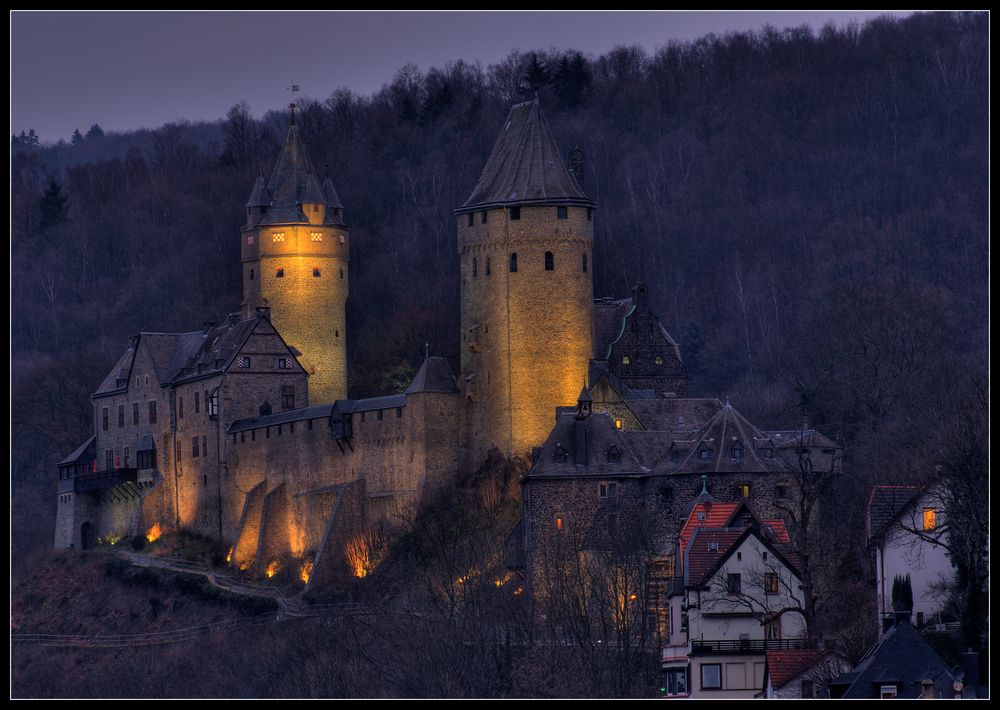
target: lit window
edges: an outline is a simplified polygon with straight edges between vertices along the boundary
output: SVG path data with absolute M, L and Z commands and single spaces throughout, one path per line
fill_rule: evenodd
M 272 235 L 273 242 L 277 243 L 285 241 L 285 234 L 280 232 Z
M 738 496 L 741 498 L 750 498 L 750 488 L 749 484 L 739 484 L 738 487 Z
M 323 236 L 321 232 L 311 232 L 311 242 L 323 242 Z
M 777 594 L 779 590 L 779 582 L 777 573 L 765 573 L 765 590 L 767 594 Z
M 923 521 L 923 530 L 934 530 L 936 527 L 936 510 L 932 508 L 924 508 L 922 517 Z
M 564 530 L 564 520 L 562 516 L 556 516 L 556 529 L 560 531 Z
M 654 361 L 656 365 L 662 365 L 663 363 L 663 358 L 660 356 L 656 356 Z
M 247 238 L 247 244 L 251 246 L 254 242 L 254 236 L 252 235 L 248 235 Z
M 341 234 L 340 236 L 339 234 L 339 241 L 342 245 L 346 243 L 346 239 L 345 235 Z
M 622 364 L 627 365 L 631 364 L 630 363 L 630 356 L 626 355 L 622 357 Z
M 615 421 L 615 425 L 616 429 L 622 429 L 622 420 L 620 419 L 616 419 Z

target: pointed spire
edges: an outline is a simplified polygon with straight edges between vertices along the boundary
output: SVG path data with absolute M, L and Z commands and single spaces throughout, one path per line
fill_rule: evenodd
M 296 117 L 295 112 L 296 108 L 296 104 L 294 102 L 289 105 L 291 112 L 291 116 L 290 125 L 295 126 L 296 124 Z
M 576 204 L 592 207 L 595 203 L 586 194 L 566 166 L 561 154 L 544 121 L 537 98 L 515 105 L 511 109 L 475 188 L 459 211 L 468 211 L 474 208 L 511 204 Z
M 258 207 L 268 207 L 271 203 L 271 198 L 265 186 L 263 177 L 259 175 L 256 179 L 250 196 L 246 205 L 247 208 Z

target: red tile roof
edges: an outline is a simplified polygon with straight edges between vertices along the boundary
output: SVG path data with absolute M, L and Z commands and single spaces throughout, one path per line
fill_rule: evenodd
M 772 687 L 779 688 L 806 670 L 820 658 L 821 652 L 814 649 L 808 650 L 792 650 L 766 651 L 766 662 L 767 672 L 770 677 Z
M 776 520 L 764 520 L 763 522 L 771 531 L 773 533 L 774 539 L 777 543 L 788 544 L 791 542 L 790 536 L 783 520 L 778 519 Z
M 744 531 L 740 530 L 724 529 L 720 530 L 698 529 L 689 542 L 689 548 L 686 560 L 686 584 L 700 584 L 704 578 L 714 567 L 718 561 L 726 556 L 732 547 L 742 536 Z M 710 545 L 716 548 L 710 550 Z
M 725 528 L 730 517 L 737 508 L 740 503 L 722 503 L 710 501 L 703 501 L 695 504 L 682 529 L 679 536 L 680 554 L 683 559 L 685 548 L 693 533 L 696 528 Z M 703 518 L 699 517 L 703 514 Z

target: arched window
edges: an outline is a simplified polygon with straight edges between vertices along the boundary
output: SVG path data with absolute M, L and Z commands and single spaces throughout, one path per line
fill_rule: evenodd
M 516 251 L 515 253 L 511 253 L 510 258 L 510 266 L 509 268 L 510 272 L 517 272 L 517 256 Z
M 486 257 L 485 269 L 485 273 L 487 276 L 491 274 L 491 263 L 490 256 Z
M 587 254 L 583 254 L 582 257 L 582 271 L 587 273 L 588 269 L 588 259 Z
M 475 277 L 478 275 L 477 261 L 477 257 L 473 257 L 472 264 L 472 276 Z
M 545 270 L 550 271 L 554 270 L 554 257 L 552 252 L 547 251 L 544 258 Z

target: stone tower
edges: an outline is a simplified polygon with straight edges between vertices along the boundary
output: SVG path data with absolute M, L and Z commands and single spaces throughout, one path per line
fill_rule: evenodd
M 287 343 L 301 353 L 300 361 L 308 373 L 309 400 L 316 404 L 346 398 L 346 323 L 345 306 L 348 293 L 349 230 L 344 221 L 342 206 L 329 176 L 321 185 L 301 140 L 293 103 L 291 122 L 286 139 L 267 186 L 259 176 L 247 204 L 247 225 L 241 230 L 244 295 L 243 303 L 244 317 L 249 317 L 257 307 L 269 306 L 272 321 Z
M 579 181 L 568 170 L 543 118 L 536 100 L 512 106 L 480 178 L 469 199 L 456 211 L 461 268 L 462 368 L 460 383 L 465 399 L 465 415 L 471 465 L 477 465 L 492 444 L 507 454 L 521 454 L 541 444 L 554 426 L 556 406 L 575 406 L 581 385 L 585 383 L 593 347 L 593 307 L 592 262 L 594 201 L 585 194 Z

